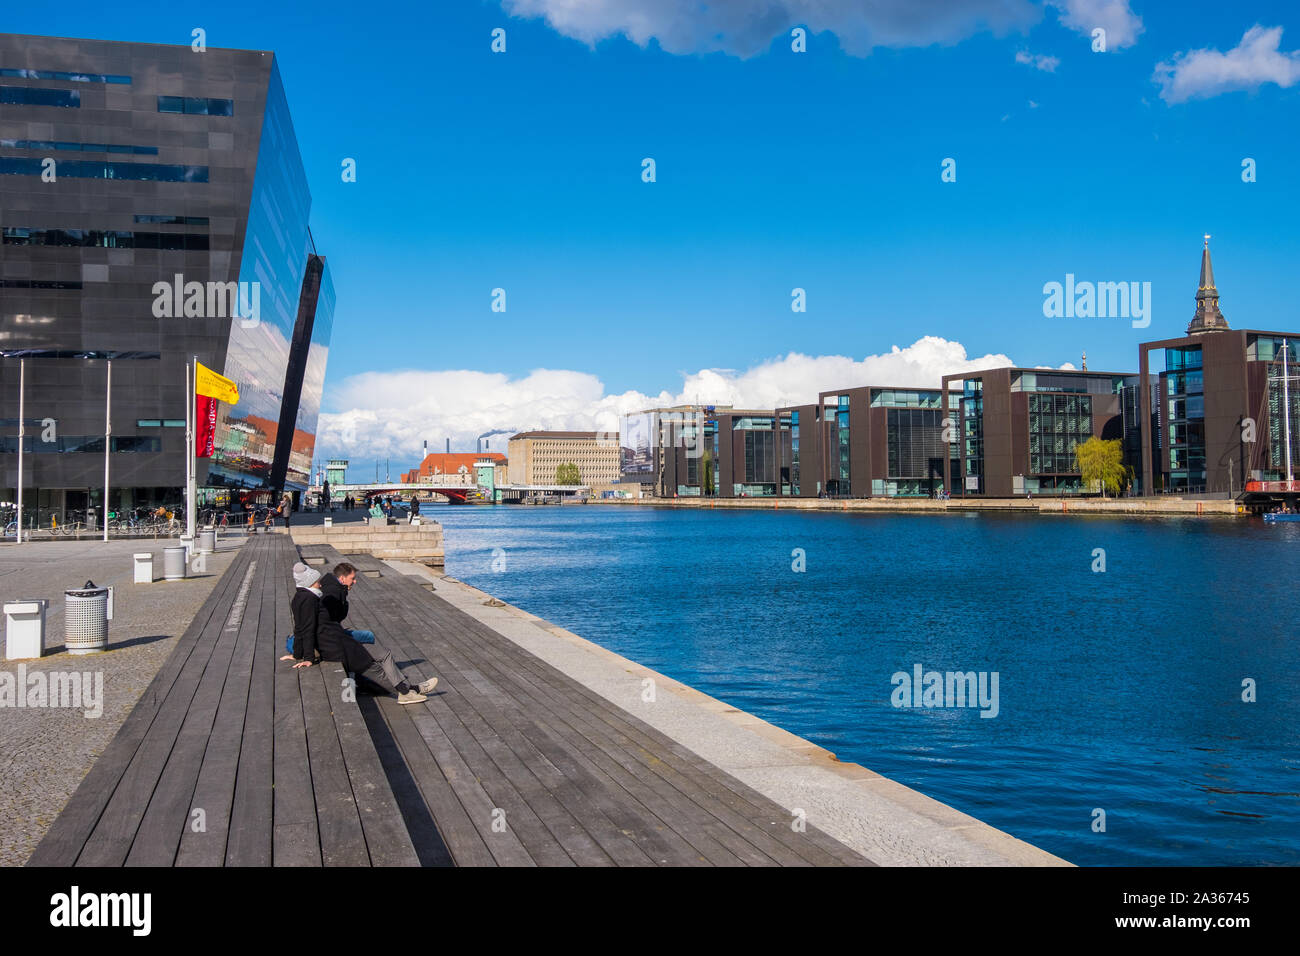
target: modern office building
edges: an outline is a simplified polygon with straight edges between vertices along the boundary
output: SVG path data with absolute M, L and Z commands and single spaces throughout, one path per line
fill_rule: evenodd
M 942 376 L 940 405 L 954 415 L 959 458 L 946 470 L 946 490 L 952 495 L 1003 497 L 1031 494 L 1074 494 L 1086 492 L 1074 461 L 1075 446 L 1094 436 L 1109 440 L 1123 438 L 1122 395 L 1125 386 L 1134 384 L 1135 376 L 1092 371 L 1005 367 Z
M 0 34 L 0 497 L 12 498 L 16 486 L 19 362 L 24 362 L 26 384 L 23 477 L 27 505 L 47 510 L 100 507 L 103 484 L 107 363 L 112 361 L 111 507 L 179 501 L 185 473 L 186 363 L 192 358 L 238 383 L 240 403 L 218 406 L 213 457 L 197 459 L 201 502 L 228 503 L 236 489 L 301 489 L 308 486 L 334 309 L 330 270 L 314 245 L 308 224 L 311 196 L 274 53 Z
M 564 431 L 530 431 L 512 435 L 507 442 L 510 485 L 556 485 L 557 470 L 561 465 L 572 464 L 577 466 L 581 485 L 590 486 L 618 482 L 621 474 L 620 446 L 617 436 L 594 432 Z
M 727 408 L 716 411 L 707 437 L 710 445 L 708 458 L 713 477 L 713 494 L 719 497 L 766 497 L 791 495 L 791 416 L 771 409 L 741 409 Z
M 1300 466 L 1300 395 L 1294 371 L 1299 333 L 1231 329 L 1220 309 L 1207 237 L 1202 254 L 1195 313 L 1183 337 L 1144 343 L 1139 348 L 1140 395 L 1146 396 L 1151 414 L 1141 416 L 1141 461 L 1149 466 L 1150 480 L 1144 483 L 1143 493 L 1242 493 L 1244 483 L 1286 481 L 1286 436 L 1289 430 L 1293 469 Z M 1284 345 L 1288 383 L 1284 388 Z M 1289 417 L 1284 394 L 1289 393 Z
M 854 497 L 929 497 L 943 487 L 944 475 L 957 453 L 956 441 L 945 441 L 945 419 L 953 420 L 959 400 L 957 395 L 948 396 L 953 410 L 943 412 L 943 397 L 939 388 L 865 386 L 820 393 L 815 411 L 820 411 L 822 426 L 813 432 L 820 441 L 820 461 L 826 495 Z M 948 428 L 949 440 L 955 435 L 955 430 Z
M 730 406 L 683 405 L 649 409 L 623 416 L 620 422 L 619 442 L 621 446 L 621 484 L 636 487 L 640 496 L 670 497 L 689 497 L 716 494 L 716 453 L 714 437 L 717 425 L 716 416 L 719 410 L 728 410 Z

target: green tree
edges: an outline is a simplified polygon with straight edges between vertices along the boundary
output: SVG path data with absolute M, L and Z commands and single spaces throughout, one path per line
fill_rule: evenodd
M 714 492 L 713 460 L 711 451 L 705 450 L 703 457 L 703 482 L 704 486 L 703 493 L 707 496 L 712 496 Z
M 1122 450 L 1120 440 L 1105 440 L 1094 436 L 1076 446 L 1074 454 L 1075 468 L 1080 474 L 1085 488 L 1091 487 L 1095 483 L 1099 483 L 1104 498 L 1108 489 L 1115 494 L 1119 493 L 1127 482 L 1130 470 L 1122 464 Z
M 581 485 L 581 476 L 577 465 L 573 463 L 563 463 L 556 468 L 555 484 L 560 485 Z

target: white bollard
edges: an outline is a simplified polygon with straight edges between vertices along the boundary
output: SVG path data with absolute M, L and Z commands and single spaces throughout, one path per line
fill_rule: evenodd
M 44 636 L 48 599 L 33 599 L 7 603 L 3 608 L 6 619 L 6 639 L 5 655 L 8 660 L 38 658 L 43 655 Z

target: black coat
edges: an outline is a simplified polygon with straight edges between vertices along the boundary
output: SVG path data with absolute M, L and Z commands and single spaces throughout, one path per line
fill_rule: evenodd
M 321 593 L 321 602 L 331 620 L 340 624 L 346 619 L 349 613 L 349 605 L 348 601 L 349 589 L 342 584 L 333 573 L 327 573 L 320 579 L 319 586 Z
M 311 589 L 297 588 L 291 603 L 291 609 L 294 622 L 294 657 L 299 660 L 313 661 L 317 652 L 323 660 L 342 663 L 348 671 L 359 674 L 365 671 L 374 663 L 374 659 L 364 647 L 353 639 L 336 621 L 332 620 L 320 597 Z
M 417 516 L 420 514 L 420 505 L 419 500 L 413 497 L 410 506 L 410 511 L 412 515 Z

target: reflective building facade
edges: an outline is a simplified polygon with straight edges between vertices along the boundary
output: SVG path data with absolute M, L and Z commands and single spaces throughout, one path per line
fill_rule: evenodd
M 26 368 L 25 504 L 47 510 L 99 507 L 103 481 L 106 363 L 112 359 L 111 507 L 180 501 L 185 466 L 186 362 L 193 357 L 239 384 L 240 403 L 219 406 L 213 458 L 197 460 L 200 500 L 223 506 L 237 489 L 301 488 L 308 484 L 333 318 L 334 294 L 328 266 L 314 247 L 309 227 L 311 199 L 283 85 L 273 53 L 0 34 L 0 499 L 12 500 L 16 488 L 19 360 Z

